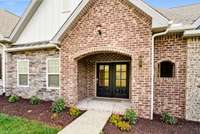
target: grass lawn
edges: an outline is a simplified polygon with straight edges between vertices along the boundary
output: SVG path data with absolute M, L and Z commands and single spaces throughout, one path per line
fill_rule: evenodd
M 59 129 L 50 127 L 41 123 L 34 121 L 32 121 L 24 119 L 17 117 L 12 117 L 4 114 L 0 114 L 0 134 L 58 134 L 56 133 L 60 130 Z

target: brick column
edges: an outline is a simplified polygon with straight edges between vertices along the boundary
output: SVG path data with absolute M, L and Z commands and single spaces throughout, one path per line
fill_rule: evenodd
M 72 106 L 76 104 L 77 104 L 78 100 L 78 96 L 77 83 L 77 61 L 76 61 L 73 59 L 69 57 L 68 58 L 64 58 L 66 59 L 62 62 L 61 81 L 61 91 L 62 95 L 66 102 L 67 106 Z

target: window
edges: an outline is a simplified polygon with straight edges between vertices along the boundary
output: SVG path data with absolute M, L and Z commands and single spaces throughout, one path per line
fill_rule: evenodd
M 18 79 L 18 86 L 28 86 L 29 84 L 29 61 L 27 60 L 18 60 L 17 63 L 17 71 L 18 75 L 17 73 Z
M 164 62 L 160 62 L 158 65 L 159 71 L 159 76 L 162 77 L 174 77 L 175 75 L 175 64 L 173 62 L 169 61 L 162 61 Z
M 51 59 L 47 59 L 47 84 L 48 88 L 59 88 L 60 84 L 59 77 L 59 59 L 55 58 L 53 60 L 53 58 Z

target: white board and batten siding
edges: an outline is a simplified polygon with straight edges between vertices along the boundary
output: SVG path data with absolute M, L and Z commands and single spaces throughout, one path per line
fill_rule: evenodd
M 67 19 L 82 0 L 43 0 L 43 1 L 38 9 L 35 13 L 32 18 L 23 31 L 16 42 L 16 44 L 26 43 L 51 40 L 55 35 Z

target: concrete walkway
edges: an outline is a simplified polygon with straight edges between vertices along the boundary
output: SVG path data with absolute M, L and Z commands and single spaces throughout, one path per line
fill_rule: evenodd
M 99 134 L 104 127 L 108 120 L 111 115 L 111 112 L 106 112 L 90 110 L 86 112 L 67 126 L 61 131 L 57 134 Z
M 124 114 L 124 113 L 126 110 L 131 108 L 131 104 L 130 100 L 111 99 L 95 98 L 87 98 L 81 101 L 77 104 L 77 107 L 82 110 L 92 110 L 108 112 L 119 114 Z

